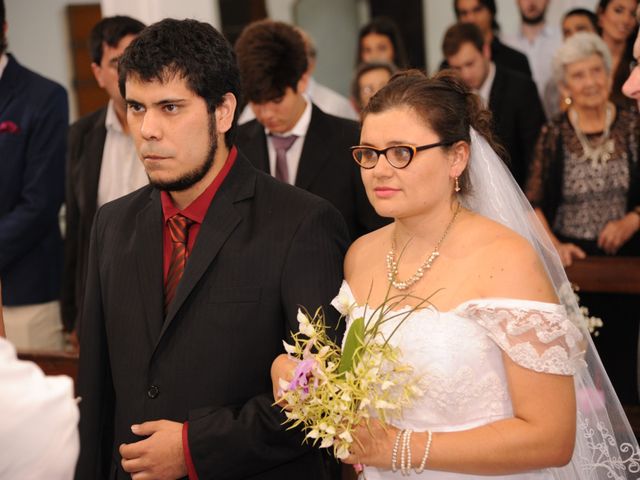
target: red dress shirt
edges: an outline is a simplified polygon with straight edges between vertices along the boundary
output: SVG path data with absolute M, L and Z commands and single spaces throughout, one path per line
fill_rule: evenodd
M 161 192 L 161 201 L 163 213 L 163 274 L 165 283 L 167 278 L 172 250 L 172 244 L 168 224 L 168 219 L 179 213 L 190 219 L 194 222 L 189 229 L 187 244 L 187 258 L 193 249 L 202 223 L 216 193 L 232 167 L 237 156 L 237 150 L 235 146 L 231 149 L 223 167 L 209 186 L 189 205 L 183 210 L 178 209 L 168 193 L 164 191 Z M 182 439 L 185 461 L 188 471 L 189 480 L 199 480 L 191 456 L 188 441 L 188 422 L 183 422 Z

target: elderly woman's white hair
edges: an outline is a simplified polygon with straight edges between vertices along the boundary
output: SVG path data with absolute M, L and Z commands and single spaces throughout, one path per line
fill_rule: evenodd
M 602 59 L 607 73 L 610 74 L 612 66 L 612 59 L 609 49 L 603 40 L 599 36 L 594 33 L 586 32 L 581 32 L 573 35 L 563 42 L 556 52 L 553 58 L 553 73 L 555 81 L 559 84 L 564 83 L 566 66 L 581 61 L 595 54 L 599 55 Z

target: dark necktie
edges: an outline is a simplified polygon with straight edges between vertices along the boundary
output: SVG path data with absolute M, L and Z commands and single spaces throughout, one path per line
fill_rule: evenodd
M 168 224 L 172 245 L 172 249 L 168 272 L 165 284 L 165 300 L 164 304 L 166 313 L 174 297 L 178 285 L 183 275 L 186 264 L 188 254 L 187 253 L 188 231 L 190 227 L 194 222 L 190 219 L 180 214 L 176 214 L 168 219 Z
M 271 135 L 270 137 L 276 152 L 276 167 L 275 178 L 284 182 L 289 183 L 289 175 L 286 154 L 298 137 L 296 135 L 280 136 Z

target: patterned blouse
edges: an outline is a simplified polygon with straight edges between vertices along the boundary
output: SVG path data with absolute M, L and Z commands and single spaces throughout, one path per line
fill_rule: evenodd
M 619 109 L 611 127 L 612 153 L 609 159 L 595 162 L 584 158 L 584 150 L 566 113 L 561 115 L 543 127 L 536 147 L 527 185 L 527 195 L 533 206 L 541 208 L 554 233 L 566 238 L 591 241 L 596 240 L 600 232 L 609 221 L 618 220 L 637 205 L 639 140 L 640 135 L 638 117 L 630 111 Z M 601 137 L 601 133 L 587 136 L 594 144 Z

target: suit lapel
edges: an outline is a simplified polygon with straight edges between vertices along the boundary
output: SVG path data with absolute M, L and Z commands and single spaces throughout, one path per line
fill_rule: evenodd
M 269 157 L 268 155 L 267 140 L 263 126 L 255 120 L 251 124 L 250 129 L 247 133 L 247 141 L 243 142 L 242 151 L 251 161 L 256 168 L 270 175 Z
M 306 134 L 295 181 L 295 185 L 303 189 L 308 190 L 328 158 L 329 151 L 326 147 L 327 140 L 324 125 L 324 113 L 314 105 L 312 103 L 312 112 L 310 124 Z
M 242 216 L 235 207 L 234 203 L 253 196 L 255 184 L 255 172 L 243 155 L 239 152 L 235 163 L 213 200 L 208 210 L 197 237 L 196 243 L 187 263 L 183 276 L 178 286 L 173 300 L 167 313 L 156 347 L 175 317 L 177 313 L 216 257 L 231 234 L 242 220 Z
M 137 215 L 133 242 L 141 293 L 139 297 L 143 305 L 146 316 L 148 333 L 152 343 L 156 341 L 162 326 L 163 310 L 163 249 L 162 210 L 159 191 L 153 190 L 147 204 Z
M 0 79 L 0 119 L 5 120 L 12 120 L 11 118 L 2 118 L 2 113 L 5 112 L 10 102 L 13 97 L 18 86 L 18 79 L 20 67 L 19 65 L 11 55 L 7 55 L 9 59 L 2 76 Z

